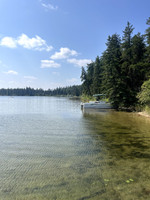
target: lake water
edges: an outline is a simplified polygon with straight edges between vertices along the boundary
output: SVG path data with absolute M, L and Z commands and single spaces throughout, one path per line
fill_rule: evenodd
M 76 100 L 72 100 L 65 98 L 43 97 L 0 97 L 0 200 L 141 200 L 150 199 L 150 119 L 136 115 L 138 114 L 110 111 L 82 112 L 80 108 L 80 102 Z

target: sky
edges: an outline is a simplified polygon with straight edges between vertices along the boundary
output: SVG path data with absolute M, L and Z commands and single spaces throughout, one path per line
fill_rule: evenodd
M 146 21 L 150 16 L 150 0 L 0 0 L 0 88 L 23 88 L 27 87 L 49 89 L 53 89 L 58 87 L 62 87 L 81 84 L 80 78 L 81 72 L 81 66 L 86 67 L 87 64 L 95 60 L 96 56 L 101 56 L 103 51 L 106 49 L 106 44 L 108 36 L 116 33 L 122 36 L 128 20 L 134 27 L 134 34 L 139 32 L 144 34 L 147 27 Z

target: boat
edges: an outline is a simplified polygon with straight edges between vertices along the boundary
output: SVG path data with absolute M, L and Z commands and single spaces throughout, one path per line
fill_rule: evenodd
M 111 109 L 112 107 L 110 103 L 106 103 L 105 101 L 91 101 L 93 102 L 85 103 L 81 103 L 81 108 L 86 109 L 86 108 L 95 109 L 93 108 L 100 109 Z
M 96 97 L 96 101 L 91 101 L 88 103 L 81 103 L 81 108 L 84 109 L 111 109 L 112 107 L 113 106 L 109 103 L 103 100 L 99 100 L 101 99 L 106 95 L 103 94 L 96 94 L 92 96 Z

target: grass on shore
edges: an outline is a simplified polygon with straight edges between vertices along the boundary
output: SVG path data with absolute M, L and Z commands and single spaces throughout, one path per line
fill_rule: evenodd
M 83 103 L 91 101 L 96 101 L 96 98 L 92 96 L 87 96 L 89 95 L 82 94 L 81 99 L 81 100 Z
M 96 98 L 92 96 L 89 96 L 84 94 L 81 96 L 81 100 L 83 103 L 91 101 L 96 101 Z M 99 100 L 101 101 L 105 101 L 107 103 L 110 101 L 106 98 L 102 98 L 102 99 Z
M 143 109 L 142 112 L 144 112 L 149 115 L 150 115 L 150 107 L 146 105 Z

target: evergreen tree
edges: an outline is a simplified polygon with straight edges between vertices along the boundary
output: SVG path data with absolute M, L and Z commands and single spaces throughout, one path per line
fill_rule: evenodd
M 135 99 L 134 101 L 136 102 L 137 99 L 136 98 L 137 92 L 139 92 L 141 86 L 146 79 L 147 69 L 147 64 L 145 62 L 145 58 L 146 46 L 144 40 L 144 36 L 143 36 L 139 33 L 135 35 L 134 36 L 131 41 L 132 45 L 131 48 L 132 57 L 131 58 L 131 63 L 132 63 L 129 67 L 130 85 L 131 89 Z
M 89 64 L 87 64 L 87 82 L 89 90 L 87 94 L 89 95 L 93 95 L 93 85 L 94 71 L 94 64 L 96 63 L 93 62 Z
M 122 64 L 121 68 L 122 72 L 122 82 L 124 83 L 123 92 L 122 106 L 125 107 L 129 107 L 135 103 L 135 95 L 132 90 L 132 81 L 131 76 L 132 76 L 130 68 L 130 66 L 132 63 L 132 34 L 134 29 L 132 25 L 128 22 L 126 27 L 124 31 L 123 30 L 122 47 Z
M 122 57 L 124 62 L 131 63 L 131 55 L 132 57 L 131 49 L 132 41 L 131 43 L 132 38 L 132 34 L 134 29 L 133 27 L 134 26 L 129 23 L 131 22 L 127 22 L 127 25 L 124 31 L 123 31 L 122 46 L 122 51 L 123 49 L 122 53 Z
M 83 67 L 81 76 L 83 83 L 84 88 L 83 90 L 85 94 L 90 95 L 96 93 L 105 93 L 114 107 L 117 108 L 132 108 L 136 105 L 137 101 L 137 94 L 140 90 L 143 83 L 145 81 L 149 78 L 150 74 L 150 27 L 146 31 L 147 47 L 145 43 L 144 36 L 139 33 L 132 37 L 133 31 L 134 29 L 132 25 L 128 22 L 123 33 L 122 42 L 117 34 L 109 36 L 106 44 L 107 48 L 100 59 L 98 56 L 95 61 L 87 66 L 87 71 Z M 147 21 L 147 25 L 150 25 L 150 17 Z
M 95 61 L 94 64 L 93 80 L 92 91 L 93 89 L 93 94 L 98 94 L 102 93 L 102 77 L 103 69 L 102 62 L 98 56 L 97 56 Z
M 147 62 L 150 63 L 150 27 L 148 27 L 146 30 L 146 34 L 145 34 L 147 41 L 147 51 L 146 56 L 147 54 Z M 146 23 L 148 26 L 150 26 L 150 17 L 149 17 Z
M 82 86 L 84 95 L 85 94 L 89 94 L 89 86 L 87 78 L 87 73 L 85 69 L 83 68 L 85 67 L 82 67 L 81 76 Z
M 103 86 L 105 94 L 109 97 L 110 101 L 115 108 L 118 108 L 120 105 L 120 101 L 122 97 L 122 89 L 121 70 L 120 65 L 121 67 L 121 48 L 120 37 L 116 34 L 113 35 L 108 37 L 108 40 L 106 44 L 107 46 L 107 48 L 103 55 L 104 68 L 103 81 Z
M 144 57 L 146 50 L 146 48 L 144 40 L 144 36 L 139 33 L 135 35 L 134 35 L 132 39 L 131 40 L 131 56 L 132 54 L 131 60 L 132 64 L 135 64 L 139 62 L 144 62 L 144 58 L 146 57 Z
M 128 22 L 127 26 L 125 29 L 123 39 L 122 48 L 122 62 L 123 60 L 122 67 L 122 73 L 123 81 L 126 85 L 124 92 L 124 98 L 123 103 L 124 107 L 130 107 L 134 106 L 137 102 L 137 93 L 138 93 L 143 82 L 146 78 L 146 71 L 147 67 L 144 62 L 145 48 L 144 37 L 140 35 L 140 33 L 137 34 L 132 37 L 131 37 L 133 30 L 134 30 L 132 25 Z

